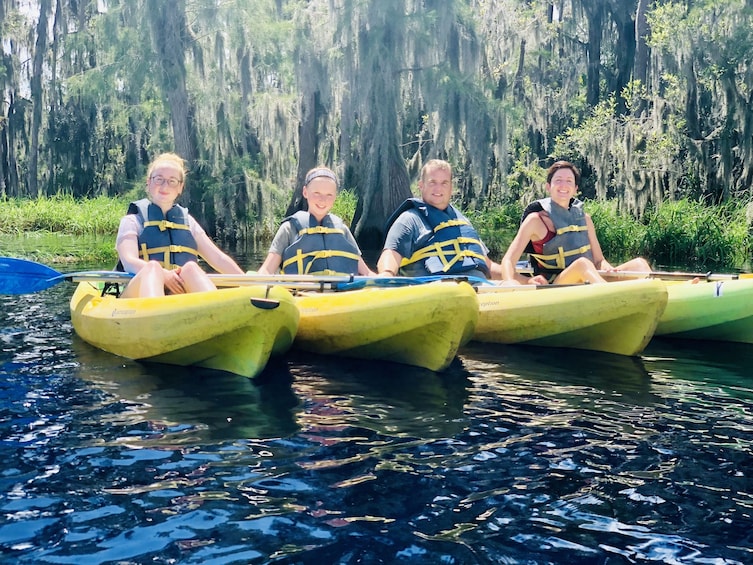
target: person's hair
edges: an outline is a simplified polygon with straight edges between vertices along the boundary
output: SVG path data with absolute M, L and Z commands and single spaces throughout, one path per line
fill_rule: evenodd
M 305 176 L 304 185 L 308 185 L 312 181 L 317 178 L 327 178 L 335 182 L 335 186 L 339 188 L 339 184 L 338 179 L 336 175 L 332 170 L 327 167 L 323 166 L 318 166 L 308 171 Z
M 564 169 L 568 169 L 573 172 L 576 186 L 579 186 L 581 177 L 580 172 L 576 166 L 569 162 L 564 160 L 560 160 L 551 165 L 547 171 L 546 183 L 550 183 L 555 173 L 559 170 Z
M 149 165 L 147 171 L 147 180 L 148 182 L 151 178 L 153 170 L 161 166 L 167 166 L 179 170 L 181 174 L 181 181 L 184 181 L 187 171 L 185 165 L 185 161 L 178 155 L 174 153 L 168 152 L 158 155 Z
M 431 159 L 424 164 L 421 170 L 420 179 L 424 181 L 429 172 L 436 169 L 439 170 L 444 170 L 450 173 L 452 177 L 452 167 L 447 161 L 438 159 Z

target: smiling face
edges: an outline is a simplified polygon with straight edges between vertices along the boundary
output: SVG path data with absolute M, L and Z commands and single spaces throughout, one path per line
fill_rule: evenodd
M 147 180 L 147 191 L 152 202 L 158 206 L 164 211 L 169 210 L 183 191 L 184 183 L 183 171 L 179 168 L 169 163 L 159 163 L 153 167 Z
M 578 188 L 574 172 L 569 168 L 560 168 L 554 172 L 550 180 L 546 185 L 546 187 L 553 201 L 566 209 L 569 205 L 571 198 L 575 197 Z
M 333 206 L 337 195 L 337 186 L 334 180 L 327 177 L 316 177 L 303 187 L 303 197 L 308 201 L 308 211 L 320 222 L 329 213 Z
M 449 206 L 452 193 L 452 174 L 450 168 L 440 167 L 434 167 L 427 170 L 418 183 L 422 200 L 426 203 L 440 210 L 444 210 Z

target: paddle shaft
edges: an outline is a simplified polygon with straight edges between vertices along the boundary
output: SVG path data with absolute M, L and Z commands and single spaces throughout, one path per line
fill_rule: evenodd
M 691 280 L 695 278 L 708 281 L 746 279 L 753 278 L 753 273 L 714 273 L 710 271 L 705 273 L 700 273 L 673 271 L 652 271 L 647 273 L 639 271 L 607 271 L 601 270 L 597 272 L 602 276 L 608 278 L 624 278 L 628 279 L 645 278 L 657 278 L 667 280 Z M 533 275 L 533 271 L 531 267 L 518 265 L 516 269 L 519 274 Z
M 630 279 L 643 278 L 657 278 L 665 280 L 691 280 L 696 278 L 707 281 L 734 280 L 748 278 L 753 278 L 753 274 L 719 273 L 714 273 L 710 272 L 704 273 L 680 272 L 668 271 L 652 271 L 648 273 L 636 271 L 599 271 L 599 274 L 607 278 L 626 278 Z

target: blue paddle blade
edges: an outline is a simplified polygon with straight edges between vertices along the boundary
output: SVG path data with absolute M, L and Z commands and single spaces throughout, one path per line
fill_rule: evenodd
M 45 265 L 33 261 L 6 257 L 0 257 L 0 294 L 6 294 L 15 295 L 32 293 L 47 289 L 63 281 L 116 282 L 125 284 L 134 276 L 130 274 L 117 271 L 86 271 L 70 273 L 61 273 Z
M 64 275 L 45 265 L 31 261 L 6 257 L 0 257 L 0 294 L 6 294 L 17 295 L 37 292 L 49 288 L 62 280 Z

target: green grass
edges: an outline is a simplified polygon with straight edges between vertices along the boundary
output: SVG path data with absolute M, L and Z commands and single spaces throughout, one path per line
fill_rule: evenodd
M 653 261 L 665 265 L 682 265 L 703 270 L 723 268 L 738 269 L 750 260 L 752 245 L 751 233 L 745 204 L 731 203 L 710 207 L 698 202 L 686 200 L 681 200 L 676 202 L 664 203 L 649 214 L 647 218 L 644 240 L 644 247 Z
M 497 260 L 501 259 L 507 248 L 514 238 L 520 223 L 523 206 L 517 203 L 503 205 L 481 212 L 464 212 L 478 232 L 482 240 L 490 250 L 490 258 Z
M 129 200 L 103 197 L 83 200 L 76 200 L 68 195 L 50 198 L 42 197 L 30 200 L 8 199 L 0 201 L 0 233 L 18 235 L 33 232 L 46 232 L 76 235 L 97 235 L 117 233 L 119 222 L 127 208 Z

